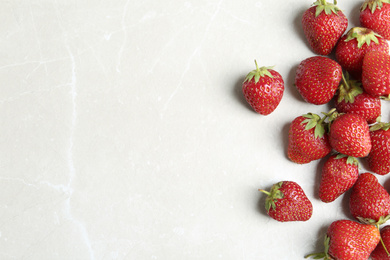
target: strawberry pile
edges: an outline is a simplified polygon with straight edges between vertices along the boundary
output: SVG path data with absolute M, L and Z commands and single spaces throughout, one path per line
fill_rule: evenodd
M 324 160 L 318 192 L 319 198 L 323 203 L 331 203 L 349 191 L 349 210 L 353 219 L 335 220 L 328 228 L 324 243 L 325 247 L 323 252 L 306 255 L 318 259 L 380 259 L 390 259 L 390 225 L 385 224 L 390 218 L 390 194 L 379 182 L 376 175 L 387 175 L 390 171 L 390 123 L 381 122 L 381 103 L 390 100 L 390 56 L 389 52 L 390 28 L 390 0 L 366 0 L 362 5 L 360 11 L 360 27 L 353 27 L 347 31 L 348 19 L 338 7 L 336 0 L 331 4 L 324 0 L 318 0 L 304 12 L 301 21 L 304 34 L 311 49 L 316 55 L 300 62 L 295 75 L 295 85 L 303 100 L 314 105 L 331 104 L 332 109 L 319 115 L 311 112 L 297 116 L 291 122 L 288 135 L 287 158 L 297 164 L 308 164 L 321 159 Z M 313 205 L 299 184 L 290 180 L 284 180 L 273 185 L 270 191 L 260 190 L 267 195 L 265 206 L 269 217 L 281 222 L 292 221 L 307 221 L 312 217 Z M 271 67 L 258 67 L 256 61 L 256 68 L 247 75 L 242 87 L 243 93 L 250 106 L 259 114 L 268 115 L 274 111 L 282 100 L 284 89 L 283 77 Z M 369 169 L 361 174 L 359 164 L 364 161 Z

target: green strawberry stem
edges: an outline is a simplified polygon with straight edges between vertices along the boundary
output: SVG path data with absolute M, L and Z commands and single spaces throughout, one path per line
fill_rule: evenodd
M 315 259 L 321 259 L 328 260 L 332 260 L 328 253 L 329 247 L 330 236 L 329 238 L 326 234 L 324 241 L 324 252 L 310 254 L 305 256 L 305 258 L 308 258 L 313 257 Z
M 385 245 L 383 240 L 381 236 L 380 237 L 380 241 L 388 257 L 389 255 L 390 257 L 390 254 Z M 376 224 L 376 226 L 378 229 L 379 231 L 380 229 L 380 228 L 379 224 Z
M 337 2 L 338 1 L 334 0 L 333 4 L 326 2 L 326 0 L 317 0 L 313 5 L 317 6 L 316 7 L 316 11 L 315 16 L 316 17 L 322 13 L 323 11 L 328 15 L 333 14 L 331 13 L 338 15 L 338 13 L 337 12 L 341 10 L 337 7 Z
M 244 81 L 245 82 L 250 81 L 254 78 L 256 84 L 260 79 L 262 77 L 267 76 L 271 78 L 273 78 L 273 75 L 268 71 L 273 69 L 273 66 L 267 67 L 259 67 L 256 60 L 255 61 L 256 69 L 250 72 L 249 72 Z
M 271 195 L 271 193 L 262 189 L 258 189 L 258 191 L 262 192 L 269 196 Z
M 363 89 L 361 87 L 361 83 L 355 80 L 350 79 L 349 74 L 347 71 L 345 76 L 343 72 L 342 75 L 342 82 L 339 87 L 338 90 L 338 100 L 336 101 L 340 102 L 344 100 L 347 103 L 353 103 L 356 96 L 363 93 Z

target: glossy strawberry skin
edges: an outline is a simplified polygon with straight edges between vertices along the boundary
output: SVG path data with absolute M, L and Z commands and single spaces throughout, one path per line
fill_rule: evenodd
M 310 57 L 302 61 L 299 65 L 296 71 L 295 84 L 299 92 L 305 101 L 312 104 L 319 105 L 328 103 L 332 99 L 336 92 L 342 77 L 342 68 L 337 62 L 327 57 L 321 56 L 313 56 L 315 57 Z
M 350 211 L 353 217 L 360 220 L 363 219 L 369 219 L 375 222 L 379 221 L 381 217 L 387 217 L 390 213 L 390 196 L 383 186 L 379 183 L 377 178 L 372 174 L 367 172 L 359 175 L 358 179 L 353 187 L 350 195 L 350 199 L 349 203 Z
M 324 11 L 316 17 L 316 7 L 314 6 L 305 11 L 302 17 L 301 21 L 304 33 L 307 40 L 310 46 L 315 53 L 321 55 L 329 55 L 332 51 L 340 37 L 341 37 L 347 28 L 348 24 L 348 20 L 342 11 L 337 11 L 337 14 L 333 13 L 327 15 Z
M 348 157 L 344 157 L 340 158 L 336 155 L 331 155 L 326 161 L 322 169 L 321 180 L 319 190 L 319 197 L 321 201 L 326 202 L 331 202 L 337 199 L 341 195 L 351 188 L 355 183 L 358 178 L 359 172 L 357 164 L 353 163 L 347 163 Z
M 354 221 L 348 220 L 339 220 L 332 223 L 329 227 L 326 235 L 330 238 L 328 254 L 334 259 L 341 260 L 364 260 L 368 259 L 371 253 L 375 248 L 380 241 L 380 235 L 379 231 L 376 227 L 372 225 L 362 224 Z
M 354 39 L 348 41 L 344 41 L 347 39 L 347 35 L 343 35 L 340 39 L 335 48 L 336 59 L 343 68 L 350 73 L 352 77 L 356 79 L 361 80 L 362 76 L 362 71 L 363 59 L 365 55 L 368 51 L 372 51 L 374 50 L 387 53 L 389 52 L 389 46 L 387 42 L 384 38 L 378 38 L 378 44 L 371 42 L 370 45 L 364 44 L 358 49 L 358 40 Z
M 290 126 L 289 133 L 287 154 L 290 160 L 296 163 L 301 164 L 305 164 L 310 162 L 324 157 L 332 151 L 327 134 L 325 134 L 321 137 L 315 137 L 315 130 L 313 129 L 305 130 L 305 125 L 301 123 L 307 118 L 300 116 L 293 120 Z
M 360 19 L 360 24 L 364 27 L 371 29 L 379 34 L 385 38 L 385 39 L 390 40 L 390 4 L 386 3 L 383 3 L 383 6 L 380 8 L 377 7 L 373 13 L 372 12 L 370 8 L 366 8 L 360 12 L 359 21 Z M 367 0 L 366 2 L 373 1 L 371 0 Z
M 358 115 L 350 113 L 339 115 L 331 124 L 329 136 L 329 140 L 332 147 L 338 152 L 349 156 L 356 157 L 364 157 L 368 155 L 370 151 L 372 146 L 370 136 L 368 123 L 365 119 Z
M 370 134 L 372 142 L 372 148 L 369 155 L 367 157 L 368 164 L 370 170 L 380 175 L 387 175 L 390 171 L 390 129 L 388 130 L 383 130 L 371 131 Z
M 254 78 L 248 81 L 244 81 L 242 88 L 245 98 L 252 108 L 258 113 L 263 115 L 267 115 L 273 112 L 279 104 L 283 96 L 284 88 L 284 81 L 281 75 L 277 71 L 273 70 L 269 70 L 273 78 L 266 76 L 260 77 L 259 81 L 256 83 Z
M 367 120 L 368 124 L 373 124 L 376 120 L 381 114 L 381 102 L 380 98 L 371 95 L 364 92 L 354 97 L 354 102 L 347 102 L 343 100 L 339 102 L 337 100 L 337 94 L 336 97 L 335 107 L 339 113 L 351 113 L 356 114 L 362 117 Z
M 387 254 L 382 244 L 383 243 L 378 243 L 378 244 L 374 250 L 371 254 L 371 259 L 374 260 L 390 260 L 390 256 L 388 255 Z M 390 226 L 386 226 L 380 229 L 380 235 L 387 249 L 390 249 Z
M 369 51 L 365 56 L 363 60 L 362 71 L 362 82 L 364 90 L 368 93 L 375 96 L 386 96 L 390 95 L 390 54 L 376 51 Z
M 270 208 L 267 213 L 272 218 L 276 220 L 281 222 L 300 221 L 306 221 L 310 219 L 312 215 L 313 209 L 312 203 L 310 201 L 307 197 L 300 185 L 295 182 L 291 181 L 284 181 L 276 184 L 280 186 L 279 191 L 283 194 L 283 198 L 274 200 L 275 208 Z

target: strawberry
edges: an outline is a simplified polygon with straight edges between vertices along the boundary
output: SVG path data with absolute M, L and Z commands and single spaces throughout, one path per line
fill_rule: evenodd
M 371 253 L 380 241 L 380 232 L 375 226 L 356 222 L 351 220 L 338 220 L 331 223 L 331 224 L 328 228 L 324 243 L 325 249 L 323 253 L 316 253 L 308 255 L 304 258 L 312 257 L 315 259 L 324 259 L 328 260 L 332 259 L 341 260 L 364 260 L 368 259 Z
M 336 0 L 334 4 L 328 3 L 324 0 L 318 0 L 312 5 L 315 5 L 306 10 L 303 14 L 301 22 L 305 36 L 310 46 L 315 53 L 321 55 L 327 55 L 331 53 L 337 42 L 347 28 L 348 24 L 348 20 L 344 14 L 336 5 Z
M 306 59 L 301 62 L 296 70 L 295 85 L 303 98 L 306 102 L 317 105 L 326 104 L 332 99 L 336 92 L 342 77 L 342 68 L 337 62 L 327 57 L 321 56 L 315 56 Z
M 362 26 L 371 29 L 382 36 L 387 40 L 390 40 L 390 0 L 366 0 L 361 7 L 359 19 Z
M 343 113 L 351 113 L 359 115 L 365 119 L 366 119 L 369 124 L 373 124 L 376 120 L 381 114 L 381 102 L 380 98 L 370 95 L 362 90 L 361 83 L 355 80 L 349 79 L 349 75 L 348 72 L 345 78 L 343 75 L 343 82 L 340 86 L 335 96 L 335 106 L 338 112 Z
M 380 234 L 381 238 L 383 242 L 384 243 L 379 243 L 371 254 L 371 259 L 374 260 L 390 260 L 390 256 L 388 251 L 387 248 L 390 248 L 390 226 L 386 226 L 382 228 L 381 227 Z
M 367 172 L 359 175 L 358 179 L 352 189 L 349 200 L 349 206 L 352 216 L 361 222 L 369 224 L 374 224 L 378 226 L 386 222 L 390 217 L 390 196 L 383 186 L 379 183 L 377 178 L 372 174 Z
M 366 28 L 360 27 L 354 27 L 349 30 L 346 34 L 341 37 L 335 48 L 336 59 L 343 68 L 350 73 L 352 77 L 358 80 L 361 80 L 362 68 L 363 60 L 364 56 L 368 51 L 375 50 L 387 53 L 389 52 L 389 46 L 386 40 L 378 34 L 371 30 Z
M 243 83 L 242 87 L 243 93 L 247 101 L 254 110 L 258 113 L 263 115 L 267 115 L 274 111 L 279 104 L 282 98 L 284 90 L 284 82 L 282 76 L 276 71 L 272 69 L 274 67 L 263 67 L 259 68 L 255 60 L 256 65 L 256 69 L 250 72 L 246 77 Z
M 328 136 L 325 132 L 324 121 L 326 117 L 322 118 L 316 114 L 308 113 L 308 114 L 300 116 L 294 119 L 291 124 L 289 130 L 287 154 L 289 159 L 294 162 L 300 164 L 304 164 L 324 157 L 331 152 L 332 149 L 329 143 Z
M 371 142 L 368 123 L 364 118 L 358 115 L 350 113 L 338 115 L 335 119 L 331 121 L 329 137 L 330 144 L 334 150 L 338 152 L 349 156 L 356 157 L 364 157 L 368 155 L 371 149 Z
M 358 178 L 359 173 L 358 166 L 358 162 L 356 158 L 340 154 L 334 154 L 329 157 L 326 161 L 322 169 L 321 180 L 319 190 L 319 197 L 321 201 L 326 202 L 331 202 L 337 199 L 341 195 L 352 187 Z
M 371 51 L 367 52 L 363 60 L 362 71 L 362 82 L 364 90 L 368 93 L 375 96 L 387 96 L 387 98 L 390 98 L 390 54 L 377 51 Z
M 380 122 L 370 127 L 370 135 L 372 142 L 372 148 L 367 158 L 369 169 L 374 172 L 380 175 L 384 175 L 390 173 L 390 123 L 381 123 L 379 117 L 378 121 Z
M 291 181 L 283 181 L 275 184 L 271 188 L 270 192 L 260 189 L 258 190 L 267 194 L 265 205 L 268 215 L 272 218 L 276 220 L 281 222 L 294 221 L 306 221 L 311 218 L 313 209 L 312 203 L 310 201 L 307 197 L 300 185 L 295 182 Z

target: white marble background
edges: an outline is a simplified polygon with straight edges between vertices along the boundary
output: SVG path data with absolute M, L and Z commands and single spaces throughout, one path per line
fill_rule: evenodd
M 308 112 L 329 111 L 329 106 L 315 106 L 304 103 L 293 86 L 295 69 L 301 60 L 314 55 L 307 46 L 300 27 L 300 16 L 313 2 L 304 0 L 290 1 L 170 0 L 166 1 L 48 0 L 5 0 L 0 2 L 0 121 L 0 259 L 136 259 L 225 259 L 251 260 L 256 259 L 303 259 L 304 255 L 320 249 L 326 228 L 334 220 L 349 217 L 346 198 L 341 198 L 330 204 L 321 203 L 316 195 L 319 177 L 320 162 L 297 166 L 285 156 L 288 125 L 295 117 Z M 279 223 L 266 216 L 263 209 L 264 197 L 256 189 L 267 188 L 281 180 L 297 180 L 314 204 L 313 218 L 303 223 Z M 284 97 L 276 111 L 267 117 L 256 114 L 244 103 L 240 87 L 244 76 L 254 68 L 254 58 L 262 66 L 274 65 L 287 82 Z M 349 18 L 351 27 L 358 25 L 358 11 L 361 1 L 340 0 L 338 4 Z M 390 121 L 386 103 L 383 107 L 384 120 Z

